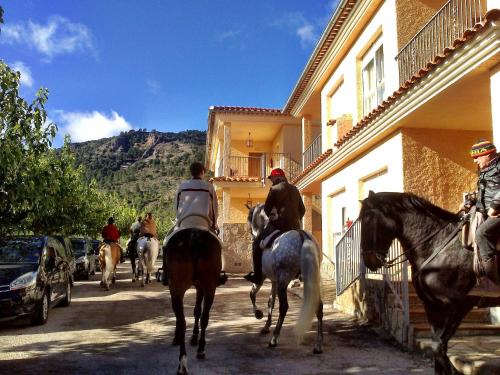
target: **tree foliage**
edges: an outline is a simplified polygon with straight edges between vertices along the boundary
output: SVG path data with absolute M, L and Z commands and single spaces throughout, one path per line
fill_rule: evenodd
M 33 102 L 29 104 L 19 96 L 19 88 L 20 74 L 7 66 L 4 62 L 0 60 L 0 234 L 26 232 L 38 234 L 55 234 L 97 236 L 109 216 L 113 216 L 123 233 L 127 232 L 130 224 L 135 219 L 136 213 L 124 200 L 116 195 L 99 190 L 95 180 L 87 181 L 83 167 L 75 166 L 75 157 L 70 145 L 70 139 L 66 137 L 63 148 L 57 151 L 51 147 L 58 127 L 54 124 L 48 124 L 45 106 L 49 92 L 45 89 L 39 90 Z

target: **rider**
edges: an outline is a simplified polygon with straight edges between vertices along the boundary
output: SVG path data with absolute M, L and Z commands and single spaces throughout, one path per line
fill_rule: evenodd
M 114 223 L 114 221 L 113 217 L 109 217 L 108 220 L 108 224 L 103 227 L 101 233 L 104 242 L 108 244 L 115 243 L 119 246 L 120 232 L 118 228 Z M 123 263 L 124 261 L 123 255 L 120 246 L 120 262 Z
M 176 223 L 174 228 L 183 227 L 201 227 L 211 231 L 217 235 L 220 231 L 217 224 L 218 212 L 218 201 L 216 192 L 212 184 L 203 180 L 205 173 L 205 167 L 200 162 L 193 162 L 190 166 L 191 179 L 182 182 L 178 190 L 175 198 L 176 216 Z M 221 271 L 221 275 L 219 279 L 219 284 L 223 284 L 227 278 L 224 271 Z
M 157 238 L 157 227 L 152 214 L 153 213 L 149 212 L 146 215 L 145 219 L 141 222 L 140 227 L 140 236 L 144 236 L 148 238 L 153 238 L 151 237 Z
M 484 269 L 484 276 L 480 277 L 476 286 L 469 294 L 474 295 L 484 295 L 490 293 L 500 293 L 500 278 L 498 272 L 498 255 L 496 251 L 496 245 L 500 238 L 500 156 L 497 152 L 496 147 L 490 141 L 480 140 L 478 143 L 473 145 L 470 153 L 479 168 L 479 172 L 476 208 L 483 216 L 485 220 L 476 231 L 476 243 L 478 247 L 482 265 Z
M 291 230 L 296 230 L 301 229 L 301 221 L 305 213 L 305 208 L 300 193 L 296 187 L 289 183 L 283 170 L 279 168 L 274 168 L 268 178 L 272 181 L 272 186 L 269 191 L 264 207 L 264 211 L 269 218 L 269 222 L 261 233 L 253 240 L 253 265 L 254 271 L 246 275 L 245 279 L 255 284 L 259 285 L 263 283 L 262 266 L 262 247 L 266 248 L 266 244 L 260 242 L 269 242 L 268 236 L 277 230 L 281 233 Z
M 140 215 L 135 222 L 131 224 L 130 231 L 130 241 L 128 245 L 128 253 L 130 258 L 132 269 L 133 274 L 135 275 L 136 263 L 135 263 L 137 256 L 137 241 L 140 235 L 140 233 L 142 218 Z M 135 283 L 135 278 L 133 280 Z

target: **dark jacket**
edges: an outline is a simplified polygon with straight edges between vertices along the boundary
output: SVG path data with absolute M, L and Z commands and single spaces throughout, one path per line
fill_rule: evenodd
M 500 157 L 496 156 L 498 157 L 488 166 L 480 171 L 478 181 L 478 195 L 477 208 L 484 214 L 486 214 L 495 196 L 500 190 Z
M 494 197 L 490 205 L 490 208 L 492 208 L 497 211 L 500 211 L 500 191 L 498 191 Z
M 277 184 L 272 186 L 266 200 L 264 209 L 265 213 L 269 216 L 274 206 L 277 210 L 278 214 L 278 219 L 271 224 L 276 228 L 282 231 L 286 231 L 296 229 L 300 229 L 300 222 L 305 213 L 305 208 L 300 194 L 297 188 L 286 181 L 282 181 Z

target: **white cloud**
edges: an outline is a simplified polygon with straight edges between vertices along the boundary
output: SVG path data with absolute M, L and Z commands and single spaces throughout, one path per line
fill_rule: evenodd
M 234 30 L 230 29 L 232 30 L 227 30 L 219 34 L 218 33 L 217 39 L 221 42 L 223 42 L 227 40 L 231 40 L 236 39 L 236 37 L 242 32 L 239 30 Z
M 316 35 L 314 26 L 310 24 L 305 24 L 305 25 L 297 29 L 296 34 L 299 36 L 302 47 L 306 47 L 310 45 L 315 45 L 318 39 L 317 35 Z
M 161 90 L 161 86 L 159 82 L 155 80 L 151 79 L 147 79 L 146 81 L 147 89 L 148 87 L 148 92 L 155 94 L 158 94 Z
M 16 61 L 11 64 L 10 65 L 13 70 L 20 72 L 20 84 L 30 88 L 32 87 L 34 82 L 30 68 L 20 61 Z
M 306 19 L 302 13 L 298 12 L 289 12 L 284 15 L 276 20 L 273 24 L 276 27 L 293 31 L 294 34 L 299 37 L 300 44 L 303 48 L 307 48 L 315 45 L 318 40 L 319 36 L 317 32 L 317 26 Z
M 73 23 L 61 16 L 56 15 L 49 18 L 48 22 L 44 25 L 31 21 L 14 24 L 7 24 L 3 27 L 0 42 L 8 44 L 24 44 L 37 51 L 50 60 L 56 55 L 67 54 L 86 51 L 94 52 L 94 48 L 92 40 L 92 34 L 89 28 L 83 24 Z
M 132 129 L 132 125 L 116 112 L 112 111 L 110 115 L 98 111 L 86 112 L 78 112 L 54 111 L 54 117 L 62 124 L 60 129 L 63 134 L 70 134 L 72 142 L 81 142 L 114 136 L 123 131 L 127 131 Z

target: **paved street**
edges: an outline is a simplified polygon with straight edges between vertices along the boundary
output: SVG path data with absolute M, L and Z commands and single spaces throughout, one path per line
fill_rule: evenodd
M 0 374 L 175 374 L 179 349 L 171 345 L 175 321 L 170 305 L 168 289 L 155 281 L 144 288 L 130 280 L 129 262 L 120 265 L 117 283 L 108 293 L 99 287 L 99 275 L 93 276 L 91 281 L 78 282 L 73 289 L 73 300 L 71 306 L 66 308 L 58 307 L 50 310 L 48 324 L 32 328 L 26 320 L 0 325 Z M 258 334 L 264 321 L 257 321 L 253 316 L 248 295 L 250 287 L 242 278 L 231 278 L 226 285 L 218 289 L 208 329 L 207 358 L 201 361 L 195 358 L 195 348 L 188 347 L 189 368 L 193 374 L 432 374 L 430 361 L 419 356 L 405 353 L 391 343 L 383 341 L 367 327 L 360 327 L 349 317 L 333 310 L 329 305 L 325 306 L 325 325 L 324 352 L 320 355 L 312 355 L 315 332 L 308 332 L 304 345 L 296 345 L 292 332 L 292 327 L 301 302 L 296 296 L 290 295 L 290 309 L 277 348 L 271 349 L 266 346 L 269 337 Z M 194 305 L 194 288 L 186 296 L 186 311 L 190 316 Z M 269 284 L 260 294 L 259 304 L 263 309 L 266 305 Z M 188 316 L 188 331 L 192 328 L 192 318 Z

